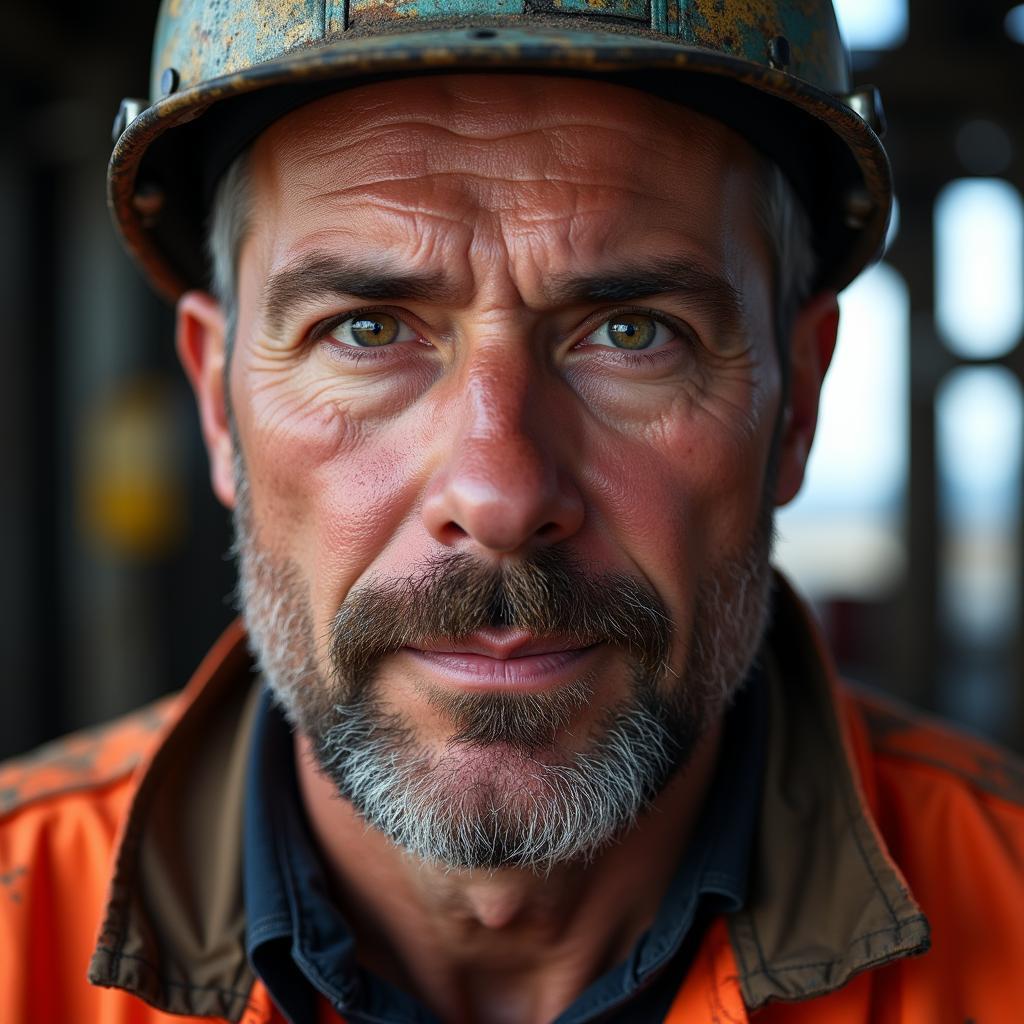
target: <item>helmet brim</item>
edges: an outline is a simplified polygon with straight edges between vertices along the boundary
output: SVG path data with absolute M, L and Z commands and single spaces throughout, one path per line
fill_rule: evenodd
M 188 289 L 209 284 L 203 244 L 211 171 L 208 155 L 232 135 L 224 128 L 242 122 L 252 137 L 284 113 L 325 94 L 376 80 L 427 74 L 485 71 L 598 77 L 661 95 L 727 123 L 783 168 L 807 205 L 815 231 L 820 286 L 841 289 L 881 254 L 891 213 L 892 185 L 889 164 L 880 140 L 867 122 L 843 101 L 785 72 L 713 51 L 680 45 L 636 30 L 577 31 L 545 25 L 513 26 L 496 19 L 452 26 L 362 36 L 306 48 L 166 97 L 146 109 L 122 131 L 113 149 L 108 176 L 108 201 L 125 244 L 155 287 L 172 302 Z

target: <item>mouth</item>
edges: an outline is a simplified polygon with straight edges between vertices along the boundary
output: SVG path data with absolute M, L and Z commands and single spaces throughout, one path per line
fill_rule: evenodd
M 518 630 L 496 628 L 479 630 L 466 637 L 425 641 L 403 648 L 420 666 L 441 677 L 443 682 L 473 688 L 508 688 L 520 691 L 539 691 L 565 684 L 579 677 L 599 645 L 564 636 L 537 636 Z

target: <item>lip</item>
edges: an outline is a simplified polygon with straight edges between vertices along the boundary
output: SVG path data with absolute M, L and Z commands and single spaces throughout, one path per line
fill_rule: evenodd
M 539 637 L 509 630 L 482 630 L 467 637 L 451 640 L 424 642 L 403 650 L 445 684 L 475 689 L 506 688 L 521 692 L 540 691 L 562 685 L 579 678 L 591 656 L 599 645 L 579 646 L 579 640 L 555 637 Z
M 555 654 L 586 649 L 589 645 L 581 644 L 579 639 L 549 635 L 538 637 L 525 631 L 506 628 L 485 628 L 455 640 L 447 639 L 429 640 L 410 645 L 408 649 L 422 653 L 466 655 L 476 655 L 498 660 L 518 659 L 531 656 Z

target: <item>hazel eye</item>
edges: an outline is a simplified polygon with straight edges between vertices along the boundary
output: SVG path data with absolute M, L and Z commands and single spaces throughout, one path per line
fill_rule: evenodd
M 415 340 L 416 335 L 409 326 L 396 316 L 386 313 L 361 313 L 342 320 L 330 332 L 329 337 L 346 346 L 362 348 L 381 348 L 398 342 Z
M 675 332 L 666 325 L 653 317 L 642 313 L 621 313 L 608 319 L 588 337 L 587 341 L 592 344 L 619 349 L 635 351 L 661 347 L 673 337 Z

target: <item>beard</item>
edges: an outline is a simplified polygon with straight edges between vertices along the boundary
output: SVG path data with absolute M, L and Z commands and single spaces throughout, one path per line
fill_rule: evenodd
M 253 529 L 246 476 L 240 460 L 236 470 L 235 547 L 239 568 L 239 600 L 257 665 L 292 726 L 310 740 L 317 768 L 366 821 L 413 857 L 452 869 L 519 868 L 542 872 L 572 861 L 586 862 L 627 830 L 680 771 L 744 680 L 760 645 L 767 623 L 771 584 L 772 506 L 766 502 L 754 533 L 743 550 L 697 584 L 689 636 L 680 639 L 685 658 L 681 677 L 668 664 L 674 629 L 665 604 L 647 584 L 625 574 L 592 572 L 556 546 L 494 568 L 462 553 L 430 561 L 408 577 L 368 582 L 349 593 L 329 624 L 327 668 L 321 670 L 308 587 L 297 565 L 262 548 Z M 426 702 L 452 730 L 441 751 L 429 748 L 403 713 L 383 706 L 375 684 L 381 660 L 404 647 L 441 639 L 456 641 L 484 627 L 511 627 L 538 636 L 568 637 L 579 649 L 601 643 L 625 658 L 632 678 L 626 696 L 602 713 L 580 750 L 566 749 L 571 726 L 597 695 L 595 674 L 585 674 L 553 690 L 536 694 L 429 692 Z

